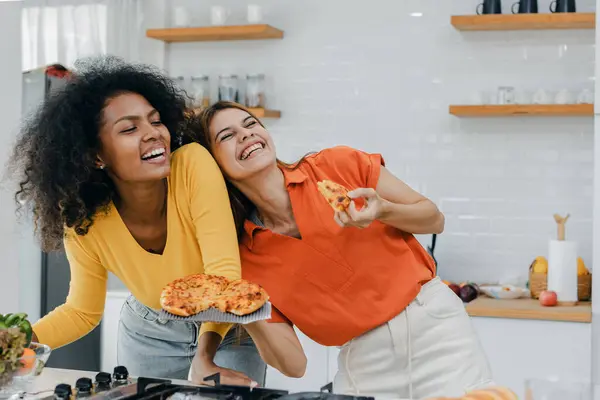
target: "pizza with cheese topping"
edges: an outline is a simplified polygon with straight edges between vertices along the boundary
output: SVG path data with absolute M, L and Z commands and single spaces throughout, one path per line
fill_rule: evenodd
M 214 306 L 220 311 L 226 313 L 231 313 L 235 315 L 241 316 L 250 314 L 260 309 L 267 301 L 269 297 L 266 291 L 260 285 L 242 279 L 231 282 L 226 288 L 214 301 Z
M 160 299 L 161 308 L 172 314 L 183 317 L 189 317 L 214 307 L 222 312 L 242 316 L 250 314 L 258 310 L 268 301 L 269 297 L 265 290 L 258 285 L 242 279 L 231 281 L 225 277 L 202 274 L 195 274 L 174 280 L 163 288 Z
M 328 180 L 324 180 L 317 183 L 318 189 L 321 194 L 332 208 L 337 211 L 345 211 L 349 206 L 352 200 L 348 196 L 348 189 L 341 185 L 332 181 Z

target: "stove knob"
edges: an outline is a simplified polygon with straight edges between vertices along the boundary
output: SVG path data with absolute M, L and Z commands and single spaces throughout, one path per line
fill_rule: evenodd
M 54 394 L 54 398 L 57 399 L 69 399 L 72 393 L 72 389 L 70 385 L 68 384 L 59 384 L 55 386 Z
M 110 374 L 106 372 L 100 372 L 96 375 L 95 379 L 95 383 L 99 388 L 103 388 L 110 387 L 111 382 L 112 378 Z
M 92 387 L 93 387 L 91 378 L 83 377 L 77 380 L 75 386 L 77 390 L 78 394 L 90 394 L 92 391 Z
M 123 381 L 128 379 L 129 375 L 127 368 L 123 366 L 116 366 L 113 371 L 113 379 L 116 381 Z

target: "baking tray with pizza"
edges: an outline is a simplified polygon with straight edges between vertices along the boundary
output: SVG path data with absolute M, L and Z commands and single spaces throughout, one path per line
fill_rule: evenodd
M 271 306 L 267 292 L 258 284 L 242 279 L 232 281 L 224 277 L 204 274 L 194 274 L 173 281 L 165 286 L 162 291 L 160 301 L 162 309 L 159 314 L 159 318 L 166 320 L 175 320 L 197 322 L 215 322 L 245 324 L 271 318 Z

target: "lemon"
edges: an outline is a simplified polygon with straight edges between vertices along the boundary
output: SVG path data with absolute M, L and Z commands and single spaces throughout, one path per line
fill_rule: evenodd
M 548 273 L 548 262 L 546 258 L 542 256 L 537 256 L 539 257 L 536 257 L 532 264 L 533 269 L 532 267 L 534 273 Z

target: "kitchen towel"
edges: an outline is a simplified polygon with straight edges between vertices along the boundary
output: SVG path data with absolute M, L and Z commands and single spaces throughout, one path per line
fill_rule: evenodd
M 578 290 L 577 286 L 578 282 L 577 273 L 577 251 L 578 247 L 576 242 L 557 240 L 550 240 L 549 245 L 548 274 L 548 279 L 547 284 L 548 290 L 556 292 L 559 303 L 574 303 L 578 301 Z

